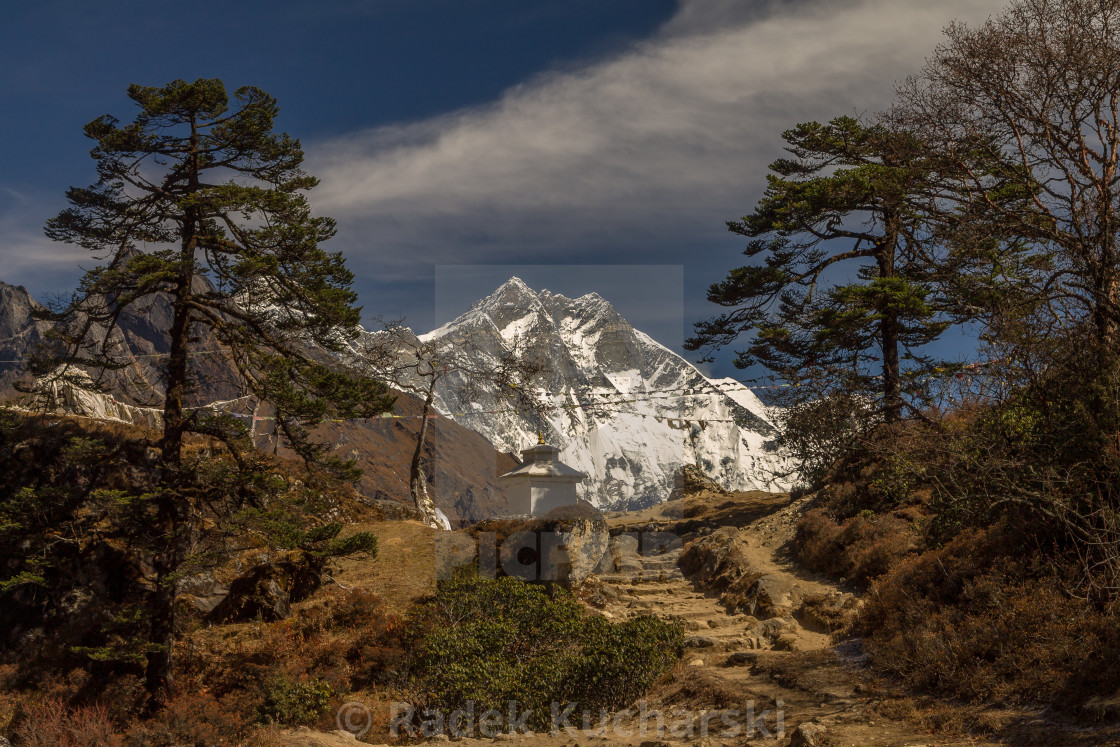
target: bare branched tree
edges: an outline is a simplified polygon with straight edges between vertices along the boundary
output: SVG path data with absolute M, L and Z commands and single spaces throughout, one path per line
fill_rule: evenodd
M 361 346 L 362 363 L 374 375 L 398 389 L 414 395 L 421 401 L 420 426 L 410 465 L 409 481 L 411 497 L 429 525 L 439 528 L 449 528 L 432 500 L 425 473 L 425 455 L 431 419 L 435 416 L 435 402 L 440 386 L 455 386 L 461 401 L 474 400 L 497 392 L 503 407 L 527 413 L 538 413 L 544 402 L 533 386 L 551 370 L 546 361 L 527 355 L 524 345 L 518 340 L 505 349 L 485 350 L 471 339 L 419 338 L 408 328 L 398 323 L 388 323 L 382 331 L 371 334 Z
M 1089 322 L 1103 351 L 1116 347 L 1120 319 L 1120 191 L 1115 187 L 1120 171 L 1120 4 L 1115 0 L 1016 0 L 1007 10 L 975 28 L 958 22 L 946 28 L 946 39 L 928 60 L 923 71 L 899 87 L 898 123 L 914 131 L 952 163 L 961 178 L 955 193 L 958 208 L 987 232 L 1032 246 L 1037 269 L 1043 269 L 1037 287 L 1062 315 L 1076 308 L 1075 323 Z M 1019 181 L 1021 189 L 1031 195 L 1028 206 L 1005 199 L 1010 179 Z M 997 171 L 976 168 L 977 164 L 1004 162 L 1014 167 Z

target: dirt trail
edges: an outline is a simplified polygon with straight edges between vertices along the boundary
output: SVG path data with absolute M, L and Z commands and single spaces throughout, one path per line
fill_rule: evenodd
M 937 739 L 906 722 L 886 718 L 876 711 L 880 698 L 862 666 L 864 662 L 858 641 L 834 647 L 830 635 L 810 628 L 794 615 L 760 620 L 750 614 L 731 614 L 718 595 L 686 577 L 680 568 L 681 545 L 640 557 L 641 569 L 631 564 L 624 572 L 600 576 L 606 602 L 601 611 L 618 621 L 648 613 L 684 622 L 686 633 L 685 675 L 703 684 L 698 693 L 731 691 L 754 705 L 756 713 L 766 708 L 782 710 L 783 743 L 788 743 L 801 723 L 808 723 L 808 731 L 822 729 L 829 745 L 914 745 L 987 744 L 973 739 Z M 609 517 L 615 531 L 653 531 L 680 535 L 685 543 L 709 534 L 725 521 L 751 516 L 749 523 L 735 528 L 738 549 L 754 571 L 792 594 L 795 599 L 847 595 L 851 590 L 797 567 L 788 547 L 808 499 L 794 501 L 760 493 L 761 511 L 752 511 L 751 501 L 704 494 L 690 504 L 664 504 L 637 514 L 616 513 Z M 768 739 L 760 730 L 752 740 L 743 735 L 727 739 L 711 732 L 709 745 L 749 743 Z M 704 708 L 699 699 L 685 697 L 683 707 Z M 702 513 L 695 507 L 699 501 L 708 501 L 716 510 Z M 766 726 L 774 739 L 777 723 L 773 718 Z
M 690 744 L 710 746 L 754 744 L 856 746 L 1054 744 L 1054 727 L 1032 712 L 972 711 L 961 723 L 989 719 L 1001 741 L 949 736 L 923 728 L 921 724 L 953 718 L 955 706 L 908 698 L 870 675 L 858 639 L 834 644 L 829 635 L 806 626 L 796 615 L 761 618 L 728 610 L 718 594 L 686 577 L 680 568 L 682 545 L 669 542 L 639 554 L 632 541 L 615 553 L 616 569 L 591 580 L 588 606 L 617 622 L 645 613 L 682 621 L 686 630 L 686 653 L 671 682 L 650 696 L 647 709 L 665 716 L 666 731 L 657 734 L 657 719 L 643 719 L 638 712 L 620 715 L 599 731 L 599 714 L 594 714 L 587 731 L 574 715 L 575 731 L 556 734 L 498 734 L 496 738 L 463 738 L 455 742 L 467 746 L 508 742 L 527 747 L 577 747 L 614 744 L 648 747 Z M 720 532 L 735 536 L 738 550 L 755 572 L 798 599 L 851 594 L 851 590 L 799 569 L 789 554 L 789 543 L 807 501 L 765 493 L 702 494 L 642 511 L 608 515 L 613 535 L 653 533 L 682 539 L 684 547 Z M 1092 737 L 1070 730 L 1061 734 L 1062 744 L 1094 744 Z M 349 738 L 336 734 L 333 742 L 302 741 L 293 734 L 287 745 L 342 744 Z M 730 712 L 731 722 L 720 720 Z

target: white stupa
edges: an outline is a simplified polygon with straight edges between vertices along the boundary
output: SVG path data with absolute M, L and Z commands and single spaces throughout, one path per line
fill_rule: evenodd
M 542 442 L 537 445 L 522 451 L 523 465 L 499 477 L 508 487 L 510 513 L 516 515 L 542 516 L 559 506 L 577 504 L 576 485 L 588 476 L 564 464 L 557 459 L 558 448 Z

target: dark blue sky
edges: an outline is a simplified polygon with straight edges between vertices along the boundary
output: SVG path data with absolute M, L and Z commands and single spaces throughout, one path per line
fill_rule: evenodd
M 675 10 L 673 0 L 483 0 L 322 0 L 226 1 L 111 0 L 102 3 L 46 0 L 26 3 L 6 3 L 0 28 L 0 93 L 6 114 L 0 118 L 0 183 L 5 187 L 59 192 L 70 182 L 88 180 L 92 172 L 80 126 L 104 112 L 126 117 L 132 104 L 124 94 L 128 84 L 160 85 L 177 78 L 219 77 L 230 87 L 257 85 L 278 98 L 283 111 L 277 126 L 304 140 L 315 140 L 380 125 L 420 119 L 496 99 L 503 90 L 551 67 L 608 54 L 655 31 Z
M 278 127 L 301 139 L 320 187 L 310 195 L 317 212 L 337 218 L 340 232 L 330 246 L 347 254 L 368 317 L 404 318 L 420 332 L 445 321 L 458 305 L 438 296 L 437 280 L 461 265 L 648 265 L 680 285 L 680 323 L 666 322 L 665 292 L 652 286 L 643 312 L 640 271 L 628 285 L 626 269 L 565 273 L 564 293 L 597 292 L 626 306 L 633 323 L 673 347 L 711 308 L 703 291 L 740 260 L 741 241 L 726 233 L 723 222 L 749 212 L 765 185 L 766 164 L 781 154 L 780 132 L 800 121 L 876 111 L 890 101 L 892 82 L 917 69 L 951 19 L 979 20 L 1002 5 L 995 0 L 349 0 L 248 2 L 51 2 L 6 3 L 0 29 L 0 280 L 27 285 L 38 296 L 72 287 L 84 255 L 42 237 L 42 222 L 64 206 L 64 189 L 95 180 L 81 125 L 106 112 L 127 121 L 135 111 L 124 92 L 129 83 L 160 85 L 177 78 L 220 77 L 230 88 L 253 84 L 278 97 L 282 111 Z M 735 374 L 724 361 L 715 372 Z

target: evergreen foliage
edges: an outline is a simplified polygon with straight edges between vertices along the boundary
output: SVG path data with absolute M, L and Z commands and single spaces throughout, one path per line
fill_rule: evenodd
M 685 343 L 686 349 L 711 351 L 735 342 L 744 333 L 753 333 L 749 347 L 736 357 L 735 364 L 743 369 L 759 362 L 791 385 L 790 400 L 801 403 L 838 393 L 867 401 L 874 414 L 895 422 L 915 389 L 914 380 L 933 363 L 920 349 L 943 333 L 949 322 L 935 304 L 923 261 L 931 254 L 924 202 L 937 168 L 918 139 L 882 124 L 866 124 L 852 117 L 838 117 L 827 124 L 809 122 L 783 133 L 791 156 L 771 163 L 767 189 L 752 213 L 727 225 L 732 232 L 752 239 L 743 254 L 763 261 L 733 269 L 725 280 L 709 287 L 708 300 L 731 310 L 696 325 L 696 334 Z
M 312 216 L 305 194 L 317 181 L 301 169 L 303 154 L 298 140 L 273 132 L 277 101 L 256 87 L 241 87 L 231 99 L 220 79 L 200 79 L 190 83 L 178 79 L 163 87 L 129 86 L 128 94 L 141 110 L 129 124 L 105 114 L 86 125 L 99 180 L 94 185 L 68 189 L 69 207 L 46 223 L 50 238 L 87 248 L 105 263 L 85 273 L 73 298 L 44 316 L 55 322 L 51 341 L 28 367 L 34 374 L 80 382 L 76 370 L 90 369 L 104 387 L 104 372 L 126 368 L 132 361 L 129 351 L 111 343 L 123 312 L 158 298 L 170 306 L 166 361 L 162 366 L 162 432 L 159 444 L 161 473 L 145 504 L 146 536 L 157 536 L 149 601 L 148 686 L 156 706 L 166 701 L 172 685 L 171 662 L 177 580 L 190 552 L 196 520 L 190 509 L 198 465 L 183 464 L 184 435 L 193 432 L 219 438 L 243 465 L 247 428 L 234 417 L 186 407 L 188 398 L 198 382 L 192 355 L 219 352 L 232 363 L 244 392 L 274 408 L 278 430 L 297 453 L 347 478 L 357 477 L 353 469 L 308 437 L 307 427 L 325 418 L 370 416 L 387 410 L 393 402 L 384 383 L 344 370 L 333 357 L 356 332 L 359 314 L 343 257 L 320 247 L 335 231 L 332 219 Z
M 506 714 L 510 700 L 518 703 L 518 711 L 533 710 L 527 724 L 536 730 L 551 727 L 551 703 L 558 703 L 561 710 L 577 703 L 572 722 L 576 723 L 585 709 L 596 715 L 626 707 L 673 669 L 683 652 L 683 632 L 680 626 L 646 615 L 616 625 L 588 611 L 559 587 L 548 589 L 511 577 L 495 580 L 462 578 L 441 582 L 436 595 L 416 610 L 409 623 L 411 640 L 408 679 L 416 706 L 450 712 L 472 704 L 477 715 L 494 708 Z
M 165 542 L 156 523 L 164 490 L 158 461 L 151 458 L 146 440 L 139 434 L 112 427 L 88 428 L 72 420 L 49 420 L 0 411 L 0 468 L 6 476 L 0 490 L 0 660 L 18 653 L 21 679 L 30 687 L 52 674 L 83 666 L 99 677 L 143 672 L 149 656 L 160 644 L 150 640 L 151 619 L 149 563 Z M 376 538 L 365 532 L 338 539 L 343 525 L 320 518 L 336 512 L 340 496 L 330 482 L 317 477 L 298 479 L 267 456 L 247 454 L 239 461 L 196 439 L 184 455 L 184 476 L 174 494 L 199 521 L 193 528 L 190 549 L 173 579 L 206 578 L 238 552 L 252 547 L 275 552 L 292 551 L 308 574 L 318 576 L 331 558 L 359 553 L 376 554 Z

